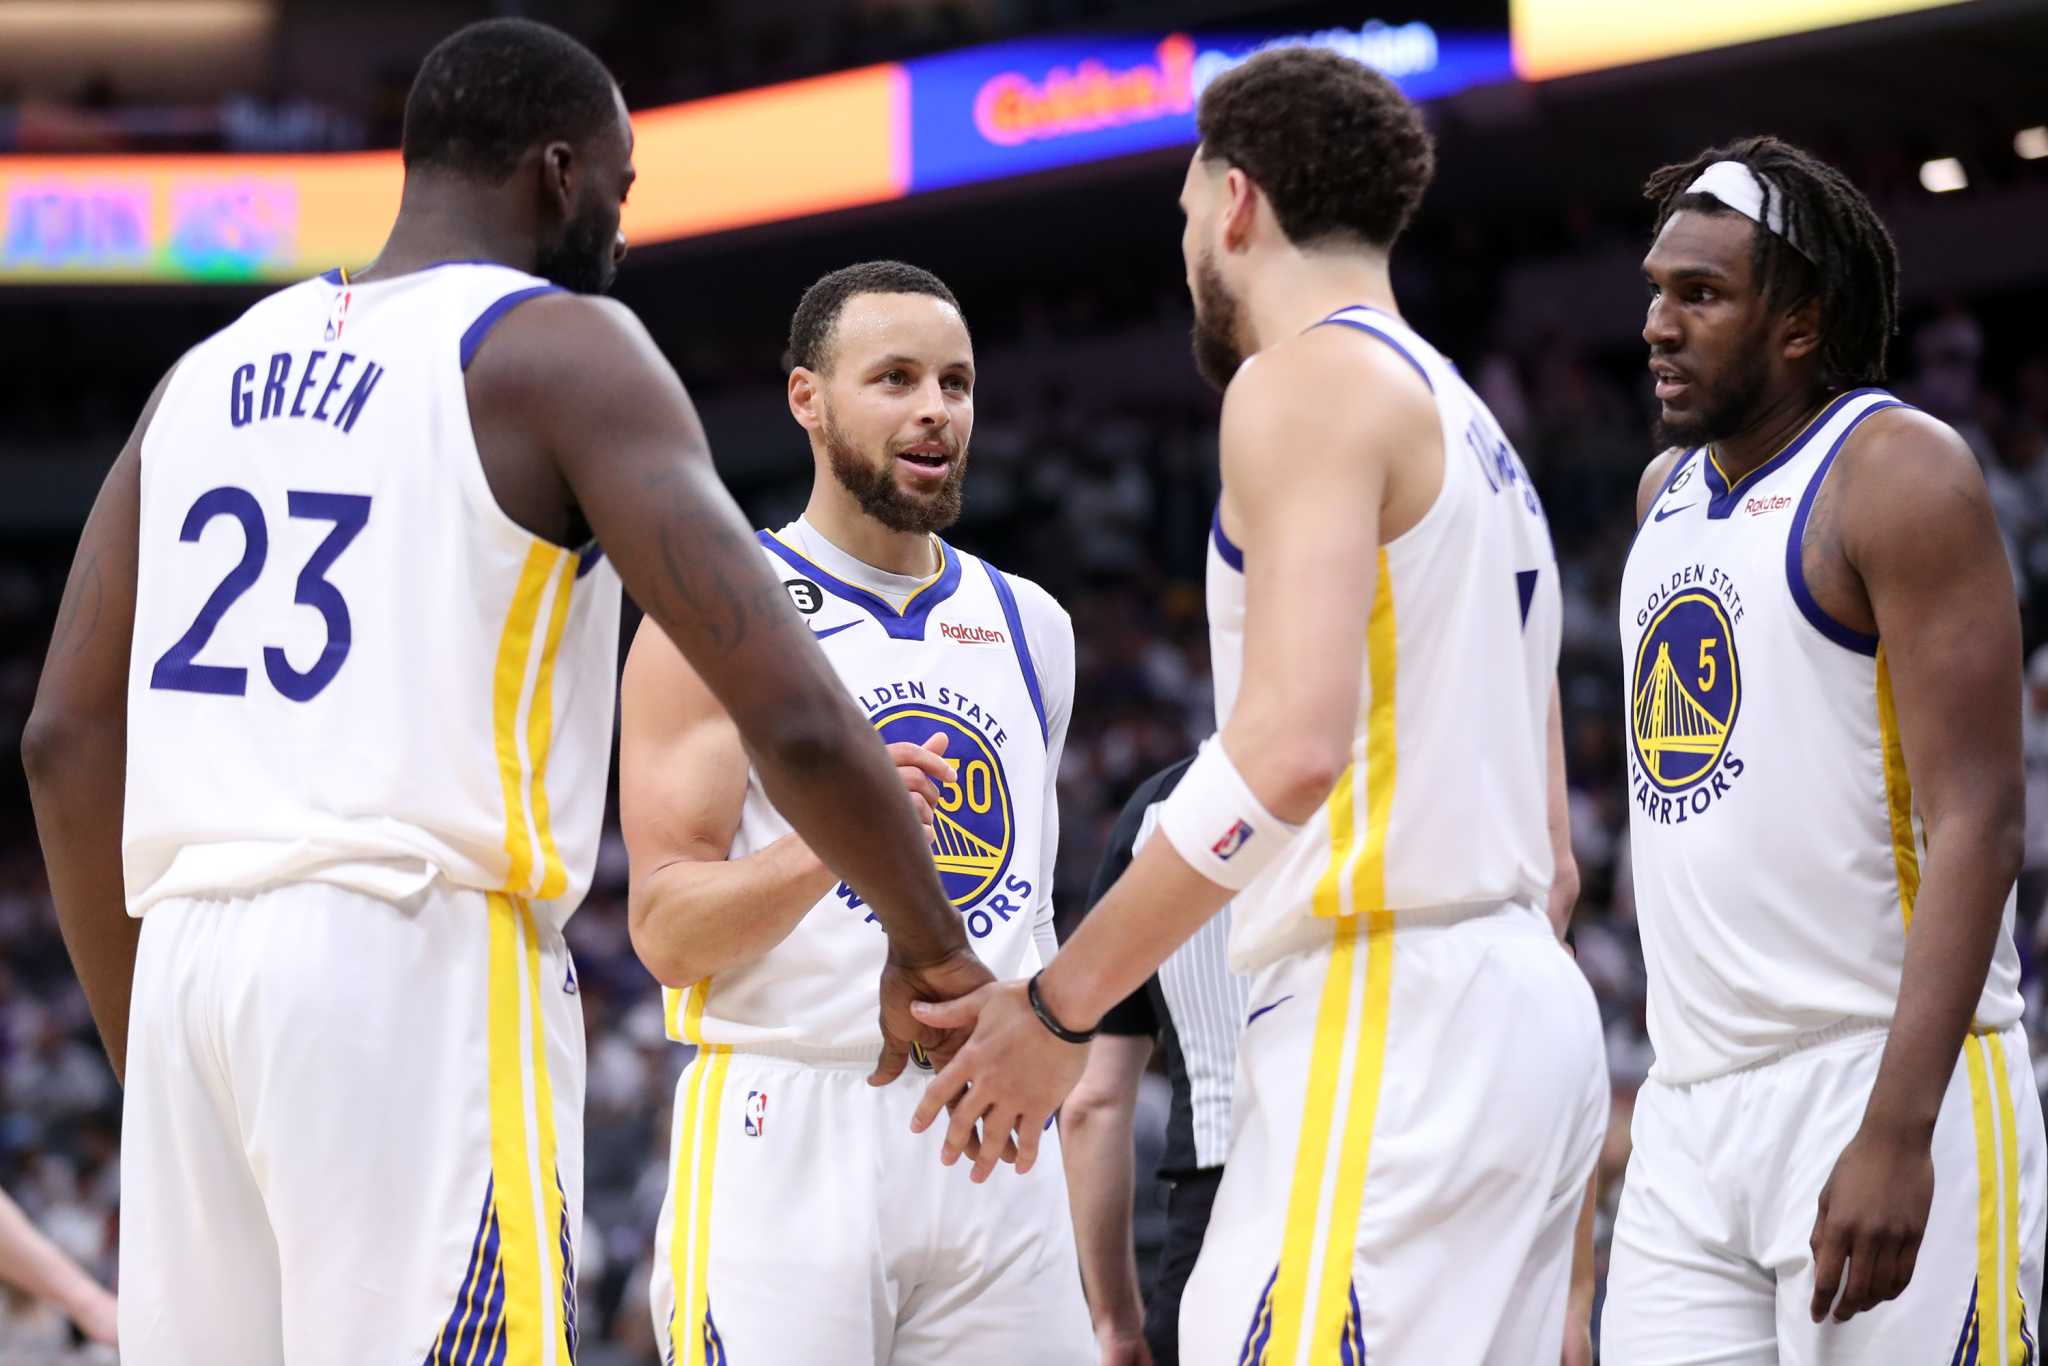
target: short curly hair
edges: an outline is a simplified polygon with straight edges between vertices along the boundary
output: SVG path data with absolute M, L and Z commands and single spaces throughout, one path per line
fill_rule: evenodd
M 805 368 L 822 374 L 828 371 L 833 360 L 831 343 L 836 324 L 848 300 L 865 294 L 923 294 L 942 300 L 964 316 L 956 296 L 937 276 L 917 266 L 893 259 L 858 263 L 835 270 L 817 280 L 804 293 L 793 315 L 783 369 Z
M 1261 52 L 1219 77 L 1204 91 L 1197 114 L 1203 159 L 1238 167 L 1265 194 L 1284 233 L 1298 247 L 1351 238 L 1380 249 L 1390 248 L 1406 227 L 1434 175 L 1434 141 L 1415 105 L 1383 73 L 1329 50 L 1295 46 Z
M 469 24 L 440 42 L 423 61 L 405 102 L 400 155 L 407 170 L 431 167 L 492 183 L 501 183 L 512 174 L 530 148 L 557 139 L 579 143 L 615 125 L 618 116 L 616 86 L 605 65 L 577 40 L 547 25 L 520 19 L 492 19 Z

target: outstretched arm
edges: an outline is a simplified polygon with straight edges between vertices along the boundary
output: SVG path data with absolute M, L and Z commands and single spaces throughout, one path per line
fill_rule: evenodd
M 170 379 L 167 374 L 150 398 L 101 488 L 76 552 L 21 747 L 59 928 L 117 1078 L 124 1076 L 130 1003 L 140 926 L 126 911 L 121 840 L 125 784 L 127 693 L 139 547 L 140 451 L 144 435 Z
M 1269 665 L 1247 671 L 1235 708 L 1216 742 L 1263 811 L 1290 825 L 1307 820 L 1329 796 L 1349 762 L 1378 571 L 1380 510 L 1393 462 L 1440 441 L 1435 404 L 1403 360 L 1390 350 L 1363 350 L 1312 336 L 1289 342 L 1286 356 L 1263 355 L 1240 370 L 1225 399 L 1221 436 L 1227 523 L 1244 552 L 1247 596 L 1245 656 Z M 1146 979 L 1169 954 L 1227 902 L 1232 891 L 1196 869 L 1167 838 L 1151 839 L 1039 980 L 1041 1001 L 1067 1029 L 1087 1029 Z M 1018 1133 L 1020 1174 L 1035 1160 L 1038 1130 L 1080 1074 L 1084 1051 L 1059 1041 L 1038 1021 L 1021 984 L 1002 984 L 945 1007 L 917 1007 L 919 1019 L 953 1029 L 980 1019 L 972 1040 L 934 1080 L 912 1123 L 920 1131 L 950 1102 L 954 1115 L 941 1159 L 949 1163 L 972 1146 L 973 1121 L 983 1116 Z M 996 1158 L 984 1144 L 973 1175 L 984 1180 Z M 1274 460 L 1283 451 L 1285 477 L 1274 477 Z

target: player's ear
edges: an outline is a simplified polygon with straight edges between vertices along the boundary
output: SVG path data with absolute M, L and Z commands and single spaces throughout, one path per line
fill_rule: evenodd
M 806 367 L 796 366 L 790 370 L 787 382 L 787 398 L 791 413 L 796 422 L 807 431 L 815 430 L 821 425 L 820 408 L 823 386 L 821 377 Z
M 1821 305 L 1818 297 L 1811 297 L 1801 302 L 1787 313 L 1781 327 L 1781 344 L 1785 358 L 1795 360 L 1802 359 L 1817 352 L 1822 345 L 1821 326 Z
M 572 147 L 567 141 L 556 141 L 543 145 L 539 160 L 540 194 L 557 221 L 566 221 L 573 217 L 574 193 L 574 179 L 579 170 Z
M 1225 171 L 1221 226 L 1225 250 L 1240 250 L 1248 241 L 1256 220 L 1259 194 L 1255 185 L 1240 167 L 1231 166 Z

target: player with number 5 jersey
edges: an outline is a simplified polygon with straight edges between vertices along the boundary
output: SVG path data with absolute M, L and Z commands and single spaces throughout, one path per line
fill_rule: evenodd
M 841 693 L 715 475 L 689 400 L 631 313 L 597 298 L 623 254 L 619 212 L 633 176 L 627 111 L 602 64 L 566 36 L 538 24 L 497 20 L 462 29 L 428 55 L 406 107 L 402 210 L 377 261 L 284 288 L 193 348 L 164 380 L 106 481 L 76 558 L 24 750 L 60 922 L 116 1068 L 125 1071 L 119 1338 L 130 1359 L 166 1366 L 355 1366 L 362 1362 L 566 1366 L 576 1354 L 584 1057 L 578 981 L 560 930 L 591 878 L 607 785 L 622 578 L 726 702 L 790 819 L 870 894 L 887 1040 L 943 1042 L 907 1020 L 907 997 L 983 980 L 872 729 Z

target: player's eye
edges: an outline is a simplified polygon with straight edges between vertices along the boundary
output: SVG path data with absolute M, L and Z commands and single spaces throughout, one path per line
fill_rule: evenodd
M 899 386 L 908 382 L 907 373 L 900 369 L 893 369 L 880 376 L 883 382 L 893 386 Z
M 968 392 L 969 384 L 964 376 L 950 376 L 944 382 L 945 386 L 957 392 Z

